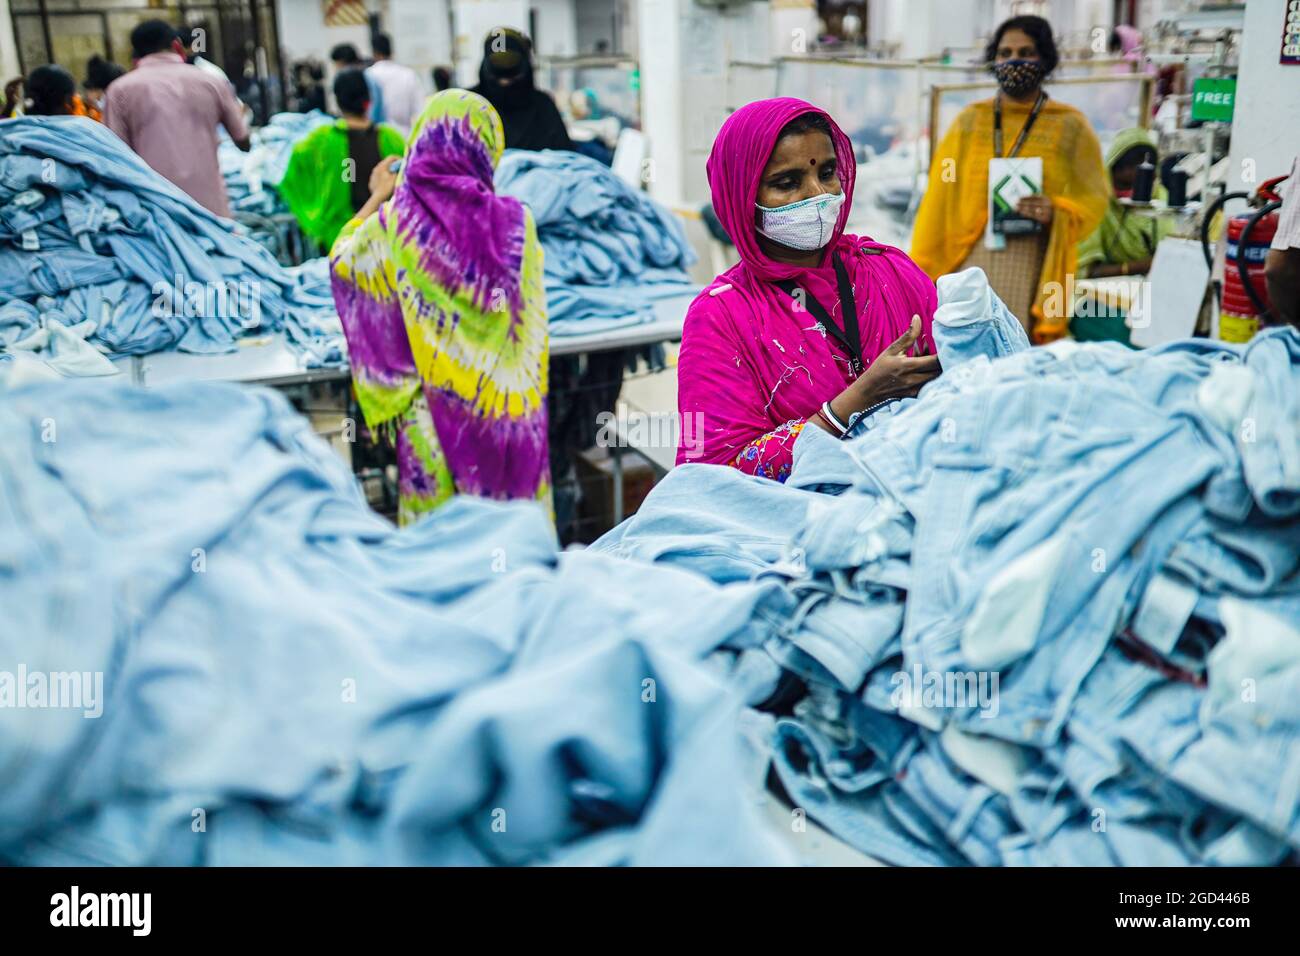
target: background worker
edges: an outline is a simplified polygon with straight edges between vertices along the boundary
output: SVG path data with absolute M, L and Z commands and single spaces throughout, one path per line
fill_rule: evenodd
M 402 134 L 388 124 L 374 124 L 369 117 L 369 85 L 362 71 L 354 68 L 340 72 L 334 80 L 333 89 L 342 117 L 333 124 L 316 128 L 294 147 L 284 176 L 277 190 L 297 219 L 303 232 L 328 252 L 341 229 L 364 205 L 370 194 L 369 184 L 372 172 L 383 158 L 403 155 L 405 144 Z
M 130 33 L 135 69 L 113 82 L 105 93 L 104 122 L 151 167 L 205 207 L 220 216 L 230 217 L 228 198 L 217 158 L 217 126 L 223 126 L 238 148 L 247 152 L 251 144 L 242 106 L 229 84 L 184 61 L 183 47 L 174 27 L 162 20 L 148 20 L 139 25 Z

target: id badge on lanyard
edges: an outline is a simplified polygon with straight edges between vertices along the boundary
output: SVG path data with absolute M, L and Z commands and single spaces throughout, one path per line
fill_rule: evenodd
M 1031 234 L 1041 228 L 1037 223 L 1017 213 L 1018 201 L 1029 196 L 1041 194 L 1043 190 L 1042 157 L 1004 158 L 992 158 L 989 163 L 985 248 L 992 250 L 1005 249 L 1007 236 Z
M 989 161 L 986 204 L 987 222 L 984 240 L 985 248 L 994 251 L 1005 250 L 1007 234 L 1021 234 L 1037 230 L 1037 224 L 1031 225 L 1015 211 L 1019 200 L 1043 192 L 1042 157 L 1017 158 L 1047 98 L 1046 94 L 1041 91 L 1008 156 L 1003 158 L 1002 111 L 1001 93 L 994 99 L 994 155 Z

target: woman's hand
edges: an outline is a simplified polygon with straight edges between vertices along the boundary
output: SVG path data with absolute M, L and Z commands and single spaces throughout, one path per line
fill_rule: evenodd
M 385 157 L 373 168 L 368 184 L 372 200 L 377 199 L 381 203 L 388 200 L 393 194 L 398 174 L 391 169 L 393 157 Z
M 923 328 L 919 316 L 914 315 L 908 330 L 878 356 L 846 391 L 854 393 L 860 405 L 849 412 L 862 410 L 891 399 L 915 396 L 924 385 L 939 375 L 941 371 L 938 357 L 933 355 L 911 356 L 906 354 L 919 340 Z
M 1044 225 L 1049 225 L 1053 218 L 1053 206 L 1050 197 L 1042 194 L 1037 194 L 1022 198 L 1017 205 L 1017 213 Z
M 912 357 L 906 354 L 920 338 L 922 326 L 919 316 L 913 315 L 909 329 L 876 358 L 858 378 L 831 401 L 831 409 L 842 422 L 847 422 L 851 415 L 892 399 L 915 396 L 926 383 L 937 377 L 941 370 L 937 356 L 929 355 Z M 827 431 L 831 430 L 815 415 L 811 420 Z
M 385 157 L 373 168 L 368 184 L 371 191 L 370 197 L 357 213 L 355 218 L 364 220 L 377 211 L 393 194 L 398 174 L 390 169 L 390 164 L 394 161 L 394 157 Z

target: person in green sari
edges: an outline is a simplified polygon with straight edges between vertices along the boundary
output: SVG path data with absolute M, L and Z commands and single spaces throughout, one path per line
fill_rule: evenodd
M 1105 215 L 1098 226 L 1078 247 L 1077 270 L 1080 278 L 1100 278 L 1146 274 L 1150 271 L 1152 259 L 1159 242 L 1173 230 L 1173 223 L 1168 217 L 1148 215 L 1122 203 L 1121 199 L 1131 197 L 1138 167 L 1145 160 L 1158 167 L 1156 143 L 1150 131 L 1132 127 L 1117 134 L 1105 157 L 1105 164 L 1110 173 L 1112 192 Z M 1076 315 L 1069 326 L 1073 337 L 1082 341 L 1119 341 L 1129 345 L 1129 330 L 1122 313 L 1114 310 L 1104 315 Z M 1153 187 L 1152 199 L 1163 200 L 1167 195 L 1157 179 Z
M 1082 277 L 1095 278 L 1120 275 L 1147 274 L 1157 245 L 1173 228 L 1169 218 L 1143 215 L 1118 201 L 1131 196 L 1138 167 L 1145 159 L 1158 166 L 1155 141 L 1147 129 L 1133 128 L 1118 133 L 1104 160 L 1111 176 L 1112 193 L 1106 214 L 1094 232 L 1078 245 L 1078 271 Z M 1157 180 L 1153 188 L 1153 200 L 1163 200 L 1167 194 Z
M 370 195 L 369 183 L 372 172 L 383 158 L 403 155 L 405 144 L 402 134 L 386 124 L 373 124 L 369 118 L 369 87 L 361 69 L 340 71 L 334 82 L 334 93 L 343 117 L 333 124 L 317 128 L 294 147 L 284 177 L 277 190 L 297 220 L 304 234 L 328 252 L 344 225 L 364 206 Z

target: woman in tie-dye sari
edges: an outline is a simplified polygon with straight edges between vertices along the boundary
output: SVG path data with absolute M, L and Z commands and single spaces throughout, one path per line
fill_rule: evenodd
M 500 117 L 486 100 L 465 90 L 449 90 L 432 97 L 413 127 L 400 172 L 381 162 L 371 179 L 372 198 L 343 229 L 330 252 L 333 295 L 346 335 L 355 390 L 367 424 L 395 437 L 400 477 L 399 523 L 407 523 L 459 493 L 501 499 L 535 499 L 550 507 L 546 410 L 548 347 L 542 252 L 531 213 L 516 200 L 494 193 L 493 172 L 505 144 Z

